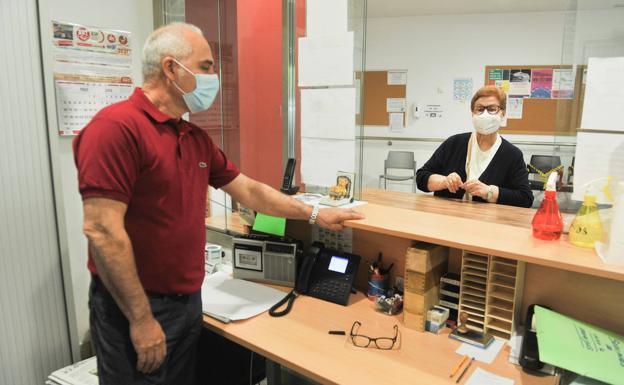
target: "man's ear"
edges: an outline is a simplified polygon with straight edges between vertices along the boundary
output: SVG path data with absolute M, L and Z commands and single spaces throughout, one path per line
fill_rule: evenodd
M 170 80 L 174 80 L 175 77 L 174 66 L 175 63 L 172 57 L 168 56 L 166 56 L 161 60 L 161 65 L 162 71 L 165 77 Z

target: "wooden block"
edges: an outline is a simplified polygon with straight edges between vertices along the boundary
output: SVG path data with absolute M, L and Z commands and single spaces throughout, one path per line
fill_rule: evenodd
M 404 326 L 408 328 L 423 332 L 425 331 L 426 314 L 421 314 L 413 313 L 409 311 L 404 308 L 403 314 L 403 318 Z
M 406 255 L 406 270 L 424 273 L 426 273 L 443 263 L 445 266 L 448 259 L 449 251 L 448 247 L 421 242 L 418 242 L 408 249 Z
M 422 314 L 426 314 L 427 311 L 437 305 L 439 301 L 439 286 L 435 286 L 423 294 L 419 294 L 406 291 L 404 294 L 404 309 L 408 310 L 414 313 Z
M 405 291 L 416 293 L 424 293 L 435 286 L 439 286 L 441 277 L 446 271 L 446 264 L 442 263 L 437 266 L 432 270 L 426 273 L 417 272 L 409 270 L 406 270 L 405 275 Z

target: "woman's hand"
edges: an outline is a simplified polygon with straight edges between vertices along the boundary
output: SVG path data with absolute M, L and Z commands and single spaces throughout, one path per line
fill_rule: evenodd
M 461 178 L 456 172 L 453 172 L 445 177 L 444 184 L 445 188 L 449 190 L 452 193 L 456 193 L 459 189 L 464 188 L 465 188 Z
M 473 196 L 479 197 L 487 201 L 488 199 L 488 193 L 490 186 L 485 184 L 478 180 L 471 180 L 464 183 L 464 188 L 467 192 Z M 492 201 L 496 201 L 493 198 Z M 494 194 L 494 189 L 493 192 Z

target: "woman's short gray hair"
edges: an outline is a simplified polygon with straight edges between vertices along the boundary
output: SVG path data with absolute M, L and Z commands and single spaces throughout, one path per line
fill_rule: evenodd
M 192 54 L 192 48 L 184 34 L 185 31 L 191 31 L 203 36 L 201 29 L 192 24 L 176 22 L 161 27 L 152 32 L 147 38 L 142 51 L 142 70 L 144 81 L 148 80 L 157 76 L 161 73 L 161 61 L 166 56 L 171 56 L 179 60 L 183 60 Z

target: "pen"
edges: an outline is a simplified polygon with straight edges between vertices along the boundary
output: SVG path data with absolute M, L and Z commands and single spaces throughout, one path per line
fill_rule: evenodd
M 452 371 L 449 377 L 453 377 L 468 358 L 468 355 L 464 355 L 462 359 L 460 361 L 455 367 Z
M 328 334 L 333 335 L 346 335 L 345 331 L 339 330 L 330 330 L 328 333 Z
M 459 383 L 461 379 L 467 371 L 471 365 L 474 360 L 474 357 L 472 357 L 468 364 L 461 373 L 460 375 L 456 381 L 456 383 Z

